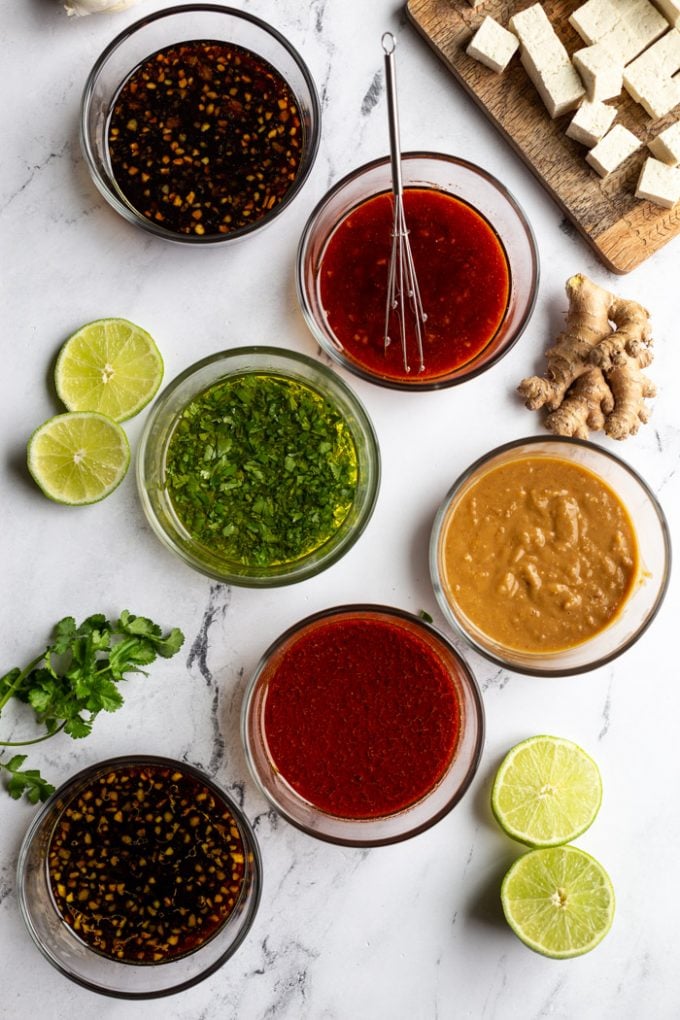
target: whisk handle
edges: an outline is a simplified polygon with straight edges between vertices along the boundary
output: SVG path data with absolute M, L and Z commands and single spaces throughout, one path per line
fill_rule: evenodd
M 392 33 L 386 31 L 381 38 L 384 55 L 386 90 L 390 144 L 390 150 L 393 191 L 396 196 L 403 196 L 403 191 L 401 164 L 401 154 L 398 111 L 396 87 L 396 73 L 394 55 L 396 47 L 396 40 Z

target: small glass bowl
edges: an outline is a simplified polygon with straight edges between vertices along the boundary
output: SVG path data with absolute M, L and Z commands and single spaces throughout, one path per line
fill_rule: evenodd
M 320 140 L 321 107 L 314 82 L 302 57 L 278 31 L 264 21 L 247 12 L 214 4 L 195 3 L 163 10 L 148 15 L 129 26 L 110 43 L 97 60 L 86 82 L 81 106 L 81 143 L 86 163 L 95 184 L 108 203 L 129 222 L 159 237 L 180 243 L 204 246 L 233 242 L 251 234 L 270 223 L 288 207 L 308 178 L 316 158 Z M 133 70 L 158 50 L 185 41 L 197 40 L 223 41 L 238 45 L 265 59 L 278 71 L 288 84 L 297 100 L 304 132 L 304 145 L 297 175 L 283 199 L 268 212 L 249 225 L 225 234 L 184 234 L 169 230 L 140 214 L 130 203 L 118 185 L 114 176 L 108 146 L 109 119 L 119 90 Z
M 539 272 L 538 251 L 531 227 L 518 203 L 498 180 L 476 165 L 446 154 L 426 152 L 402 153 L 401 163 L 404 188 L 424 188 L 446 192 L 471 206 L 489 223 L 503 246 L 509 267 L 510 291 L 505 315 L 493 338 L 472 360 L 445 375 L 423 378 L 416 370 L 406 379 L 377 374 L 354 361 L 345 351 L 328 323 L 320 292 L 320 270 L 328 245 L 335 231 L 351 212 L 371 198 L 391 191 L 390 157 L 381 158 L 355 169 L 330 189 L 311 214 L 300 241 L 297 258 L 297 294 L 305 320 L 321 348 L 339 364 L 365 380 L 394 389 L 424 391 L 449 387 L 473 378 L 491 367 L 514 346 L 529 321 L 537 296 Z
M 432 531 L 430 547 L 430 570 L 436 598 L 451 627 L 483 656 L 502 667 L 533 676 L 570 676 L 593 670 L 619 656 L 635 643 L 651 623 L 660 608 L 669 583 L 671 556 L 670 536 L 666 518 L 654 495 L 643 480 L 630 466 L 608 451 L 589 442 L 565 437 L 532 437 L 515 441 L 494 449 L 471 465 L 457 480 L 438 509 Z M 443 559 L 443 541 L 449 520 L 460 500 L 481 477 L 494 468 L 527 457 L 542 457 L 565 460 L 590 470 L 611 488 L 626 508 L 636 534 L 640 566 L 636 585 L 620 611 L 606 628 L 579 645 L 553 652 L 530 652 L 504 647 L 484 633 L 464 615 L 447 589 Z
M 249 587 L 272 587 L 300 581 L 316 575 L 342 557 L 355 543 L 370 520 L 377 498 L 380 479 L 380 457 L 378 441 L 371 422 L 361 402 L 338 375 L 317 361 L 292 351 L 262 346 L 236 348 L 215 354 L 192 365 L 171 382 L 158 398 L 148 419 L 138 448 L 137 479 L 142 506 L 152 528 L 164 545 L 195 569 L 222 582 Z M 177 517 L 166 488 L 165 479 L 167 450 L 174 428 L 184 408 L 201 393 L 221 380 L 246 374 L 266 374 L 299 382 L 317 392 L 339 411 L 351 431 L 358 459 L 358 479 L 353 504 L 343 523 L 325 543 L 299 559 L 271 566 L 252 566 L 234 563 L 194 539 Z
M 245 938 L 254 920 L 261 896 L 262 864 L 257 841 L 250 824 L 234 801 L 205 775 L 188 764 L 163 757 L 140 755 L 114 758 L 90 766 L 69 779 L 48 800 L 34 819 L 25 837 L 19 853 L 17 888 L 20 908 L 30 934 L 45 958 L 64 976 L 95 992 L 120 999 L 149 999 L 177 993 L 193 986 L 216 971 L 234 954 Z M 52 894 L 48 872 L 48 849 L 59 818 L 65 807 L 95 780 L 113 769 L 124 766 L 152 766 L 167 767 L 183 773 L 205 787 L 225 806 L 236 821 L 244 847 L 245 869 L 239 900 L 223 925 L 194 952 L 159 964 L 136 964 L 118 961 L 95 950 L 79 938 L 59 914 Z
M 275 809 L 289 822 L 309 835 L 334 844 L 357 847 L 369 847 L 397 843 L 423 832 L 441 819 L 460 801 L 472 782 L 481 757 L 484 740 L 484 712 L 481 694 L 474 676 L 466 662 L 443 635 L 420 618 L 399 609 L 378 605 L 359 604 L 334 607 L 311 615 L 284 632 L 265 652 L 249 682 L 242 707 L 242 738 L 249 767 L 257 785 Z M 436 783 L 420 800 L 397 812 L 374 818 L 349 818 L 331 814 L 317 807 L 294 789 L 277 769 L 269 750 L 264 719 L 269 685 L 287 651 L 298 641 L 329 621 L 352 620 L 385 622 L 421 639 L 445 666 L 456 694 L 460 716 L 460 729 L 452 759 Z M 329 775 L 333 766 L 328 762 Z

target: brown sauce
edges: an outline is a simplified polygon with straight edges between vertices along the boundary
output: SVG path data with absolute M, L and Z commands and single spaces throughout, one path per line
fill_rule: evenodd
M 95 951 L 124 963 L 157 964 L 193 952 L 211 938 L 225 923 L 240 900 L 245 877 L 246 853 L 237 821 L 228 808 L 209 787 L 183 771 L 163 765 L 120 765 L 96 777 L 66 804 L 55 825 L 48 849 L 48 871 L 53 900 L 66 925 Z
M 284 199 L 298 173 L 305 135 L 297 102 L 289 85 L 272 65 L 256 54 L 234 44 L 211 40 L 197 40 L 166 47 L 143 61 L 124 82 L 113 105 L 108 134 L 109 151 L 115 180 L 130 204 L 144 217 L 170 231 L 198 236 L 224 234 L 247 227 L 264 216 Z
M 558 458 L 524 457 L 489 470 L 455 503 L 443 527 L 440 550 L 444 589 L 451 606 L 487 637 L 505 647 L 528 652 L 559 651 L 579 645 L 607 627 L 623 608 L 639 576 L 639 558 L 635 533 L 628 512 L 615 493 L 598 476 L 582 466 Z

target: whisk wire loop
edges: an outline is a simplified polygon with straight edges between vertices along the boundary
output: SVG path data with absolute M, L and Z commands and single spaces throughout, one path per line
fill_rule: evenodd
M 385 351 L 391 342 L 390 325 L 393 314 L 398 318 L 400 341 L 404 371 L 409 374 L 410 368 L 407 345 L 407 332 L 406 302 L 410 305 L 414 326 L 416 352 L 419 372 L 424 371 L 423 330 L 427 317 L 424 311 L 412 253 L 404 207 L 399 126 L 394 59 L 396 40 L 392 33 L 387 32 L 381 37 L 384 55 L 390 143 L 393 207 L 392 239 L 387 289 L 384 337 Z

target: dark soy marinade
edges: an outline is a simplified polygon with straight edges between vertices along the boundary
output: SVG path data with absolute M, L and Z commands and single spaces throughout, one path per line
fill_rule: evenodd
M 231 43 L 201 40 L 172 45 L 155 53 L 135 69 L 122 86 L 116 98 L 109 123 L 108 140 L 113 175 L 125 198 L 142 216 L 171 231 L 196 236 L 226 234 L 256 222 L 282 201 L 298 173 L 303 143 L 303 129 L 296 99 L 286 80 L 264 58 Z
M 378 818 L 395 813 L 422 799 L 440 780 L 455 754 L 461 725 L 461 711 L 457 693 L 447 667 L 428 643 L 406 629 L 384 621 L 359 617 L 326 622 L 303 632 L 280 656 L 268 684 L 264 715 L 265 738 L 276 770 L 302 797 L 330 815 L 356 819 Z
M 77 936 L 99 953 L 125 963 L 157 964 L 190 953 L 205 943 L 228 919 L 240 897 L 246 868 L 244 847 L 238 824 L 225 804 L 206 785 L 177 769 L 156 765 L 118 767 L 98 777 L 65 806 L 55 826 L 48 850 L 48 870 L 51 889 L 58 912 Z
M 366 370 L 385 378 L 417 381 L 444 376 L 469 363 L 490 344 L 506 315 L 510 289 L 509 269 L 504 248 L 490 224 L 472 206 L 442 191 L 423 188 L 407 188 L 404 193 L 404 205 L 414 263 L 426 318 L 423 339 L 425 371 L 408 373 L 404 370 L 397 316 L 393 313 L 390 324 L 391 345 L 385 349 L 384 334 L 393 213 L 392 196 L 388 193 L 371 198 L 358 206 L 335 228 L 320 265 L 320 296 L 328 324 L 348 357 Z M 410 365 L 417 364 L 413 317 L 407 304 L 406 325 Z

